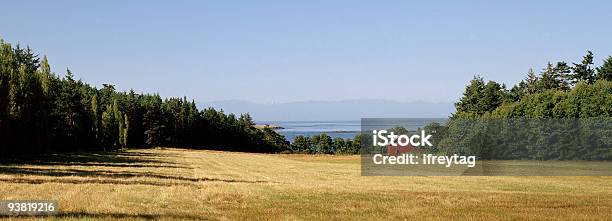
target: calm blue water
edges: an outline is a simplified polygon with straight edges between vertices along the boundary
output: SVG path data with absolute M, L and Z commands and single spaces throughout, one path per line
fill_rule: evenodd
M 306 136 L 319 135 L 317 134 L 325 133 L 333 138 L 354 138 L 361 130 L 361 120 L 356 120 L 354 121 L 289 121 L 267 122 L 256 122 L 259 124 L 273 124 L 281 126 L 285 128 L 276 130 L 279 133 L 285 136 L 287 140 L 292 142 L 295 137 L 299 135 Z M 402 125 L 408 129 L 414 129 L 425 126 L 425 125 L 434 121 L 440 121 L 437 120 L 421 118 L 423 119 L 415 118 L 416 119 L 411 119 L 406 123 Z M 396 125 L 389 124 L 389 128 Z

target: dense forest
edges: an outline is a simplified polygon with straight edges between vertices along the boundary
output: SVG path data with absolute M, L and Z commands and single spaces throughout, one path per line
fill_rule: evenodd
M 526 78 L 508 90 L 505 85 L 492 81 L 485 82 L 482 77 L 477 76 L 468 84 L 462 97 L 456 104 L 456 111 L 444 127 L 445 133 L 441 135 L 440 150 L 447 153 L 473 154 L 486 159 L 551 159 L 612 160 L 612 86 L 612 56 L 605 59 L 600 67 L 594 67 L 592 51 L 588 51 L 580 62 L 569 65 L 565 62 L 548 63 L 539 75 L 530 69 Z
M 105 84 L 99 89 L 76 79 L 70 69 L 66 70 L 65 77 L 61 77 L 52 71 L 46 56 L 41 58 L 28 47 L 14 46 L 0 39 L 0 156 L 4 157 L 16 154 L 25 154 L 87 150 L 109 151 L 127 147 L 147 147 L 164 146 L 194 148 L 201 148 L 253 152 L 277 152 L 286 151 L 290 146 L 283 136 L 267 128 L 259 130 L 254 127 L 253 119 L 247 114 L 237 116 L 210 108 L 198 110 L 194 102 L 184 97 L 164 99 L 157 94 L 140 94 L 133 91 L 125 92 L 118 92 L 113 85 Z
M 538 76 L 533 70 L 529 70 L 526 78 L 508 90 L 504 84 L 491 81 L 485 82 L 482 77 L 476 76 L 466 88 L 462 98 L 456 104 L 456 112 L 451 118 L 463 118 L 487 116 L 504 117 L 531 117 L 554 118 L 573 118 L 606 117 L 612 116 L 612 56 L 605 59 L 601 67 L 593 67 L 593 53 L 589 50 L 581 62 L 570 65 L 562 61 L 555 63 L 548 63 Z

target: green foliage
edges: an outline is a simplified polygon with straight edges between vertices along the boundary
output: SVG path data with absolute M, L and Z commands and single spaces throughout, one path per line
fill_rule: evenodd
M 313 148 L 316 153 L 323 153 L 327 154 L 335 152 L 332 139 L 328 134 L 322 133 L 323 134 L 313 135 L 311 139 L 313 144 Z
M 554 66 L 550 63 L 548 63 L 546 68 L 544 69 L 540 78 L 536 85 L 533 85 L 538 89 L 532 89 L 531 92 L 539 92 L 550 89 L 556 89 L 565 90 L 569 89 L 569 79 L 570 67 L 564 62 L 559 62 Z
M 289 147 L 290 143 L 286 140 L 284 136 L 277 133 L 273 130 L 267 127 L 263 129 L 264 137 L 264 141 L 266 146 L 275 147 L 277 147 L 279 151 L 283 152 L 289 150 Z
M 607 58 L 601 67 L 592 68 L 593 60 L 593 53 L 589 50 L 580 63 L 574 63 L 572 68 L 565 62 L 558 62 L 554 65 L 549 62 L 538 77 L 530 68 L 526 78 L 514 86 L 509 90 L 505 90 L 504 86 L 492 81 L 485 84 L 482 77 L 476 76 L 466 88 L 460 100 L 455 104 L 456 112 L 452 118 L 476 118 L 486 115 L 501 117 L 518 117 L 522 116 L 545 117 L 572 117 L 599 116 L 593 113 L 602 113 L 601 109 L 606 108 L 595 106 L 606 103 L 599 99 L 604 99 L 609 95 L 600 87 L 605 87 L 608 78 L 612 78 L 612 57 Z M 595 88 L 602 91 L 594 92 Z M 603 82 L 595 86 L 591 85 Z M 597 69 L 597 75 L 594 74 Z
M 541 93 L 531 94 L 516 102 L 503 105 L 494 111 L 491 115 L 504 118 L 519 117 L 542 118 L 573 118 L 606 117 L 612 116 L 612 82 L 604 80 L 598 80 L 594 85 L 589 85 L 584 82 L 578 83 L 571 91 L 547 90 Z
M 607 160 L 612 159 L 612 153 L 609 148 L 612 143 L 607 139 L 612 129 L 612 122 L 606 119 L 612 116 L 612 84 L 609 80 L 612 72 L 612 57 L 608 57 L 601 67 L 593 68 L 593 53 L 589 50 L 580 63 L 575 63 L 570 68 L 565 62 L 549 63 L 538 77 L 531 69 L 525 79 L 507 91 L 493 84 L 485 85 L 482 77 L 475 77 L 466 88 L 463 96 L 456 105 L 457 111 L 445 126 L 436 130 L 445 130 L 439 145 L 442 152 L 451 153 L 473 154 L 486 159 L 564 159 Z M 569 140 L 573 137 L 587 137 L 579 140 Z M 497 96 L 492 92 L 497 92 L 502 95 Z M 515 140 L 518 136 L 522 140 Z
M 300 136 L 296 136 L 291 144 L 291 151 L 294 153 L 306 153 L 310 152 L 310 147 L 312 147 L 312 143 L 310 139 L 310 137 L 307 137 L 299 135 Z
M 482 159 L 517 159 L 540 160 L 612 160 L 612 152 L 610 148 L 612 144 L 612 139 L 609 135 L 612 131 L 612 121 L 608 118 L 497 118 L 483 117 L 478 119 L 453 119 L 447 123 L 449 134 L 440 142 L 441 151 L 448 154 L 475 155 Z
M 587 54 L 585 55 L 580 63 L 574 63 L 574 67 L 572 68 L 574 72 L 573 77 L 573 83 L 578 83 L 576 82 L 584 81 L 588 84 L 592 84 L 594 82 L 595 78 L 595 70 L 591 67 L 593 64 L 593 54 L 591 51 L 587 51 Z
M 193 101 L 188 101 L 186 97 L 163 99 L 157 94 L 138 94 L 133 91 L 127 92 L 117 92 L 112 84 L 104 84 L 100 90 L 76 79 L 68 68 L 65 77 L 61 78 L 52 72 L 47 57 L 40 59 L 28 48 L 14 47 L 0 39 L 0 141 L 0 156 L 4 157 L 13 154 L 23 154 L 47 152 L 72 151 L 81 149 L 100 150 L 114 150 L 126 147 L 145 147 L 165 145 L 192 148 L 205 148 L 254 152 L 279 152 L 289 149 L 289 144 L 283 137 L 272 130 L 260 130 L 253 127 L 253 120 L 247 113 L 238 118 L 210 108 L 199 111 Z
M 354 139 L 346 139 L 338 138 L 332 139 L 328 134 L 322 133 L 324 134 L 314 135 L 310 137 L 301 136 L 296 136 L 290 146 L 290 151 L 294 153 L 322 154 L 358 154 L 361 148 L 361 141 L 362 135 L 360 134 L 356 135 Z
M 603 80 L 612 81 L 612 56 L 610 56 L 606 59 L 605 59 L 601 67 L 596 68 L 597 72 L 597 80 Z
M 482 77 L 477 76 L 471 80 L 469 85 L 466 88 L 462 98 L 455 104 L 458 115 L 463 116 L 481 115 L 492 111 L 504 102 L 509 96 L 505 89 L 505 87 L 493 81 L 490 81 L 485 84 Z
M 432 122 L 424 127 L 423 130 L 432 135 L 432 139 L 430 139 L 431 144 L 432 142 L 433 147 L 437 147 L 443 138 L 446 137 L 447 131 L 447 127 L 436 122 Z

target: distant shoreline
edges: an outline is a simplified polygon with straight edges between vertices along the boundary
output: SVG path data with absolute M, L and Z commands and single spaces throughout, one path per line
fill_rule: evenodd
M 258 129 L 260 129 L 269 128 L 274 130 L 281 129 L 285 129 L 285 128 L 279 125 L 275 124 L 257 124 L 253 126 Z

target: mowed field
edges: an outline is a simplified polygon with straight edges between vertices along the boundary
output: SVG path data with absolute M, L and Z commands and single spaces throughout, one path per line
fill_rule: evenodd
M 0 200 L 20 199 L 58 200 L 60 215 L 53 217 L 22 217 L 0 216 L 4 219 L 15 220 L 29 219 L 88 220 L 309 220 L 321 219 L 350 220 L 412 220 L 416 219 L 447 220 L 612 220 L 612 177 L 422 177 L 361 177 L 359 156 L 327 156 L 258 154 L 163 148 L 140 150 L 130 150 L 118 153 L 82 153 L 74 156 L 52 155 L 48 160 L 0 164 Z

